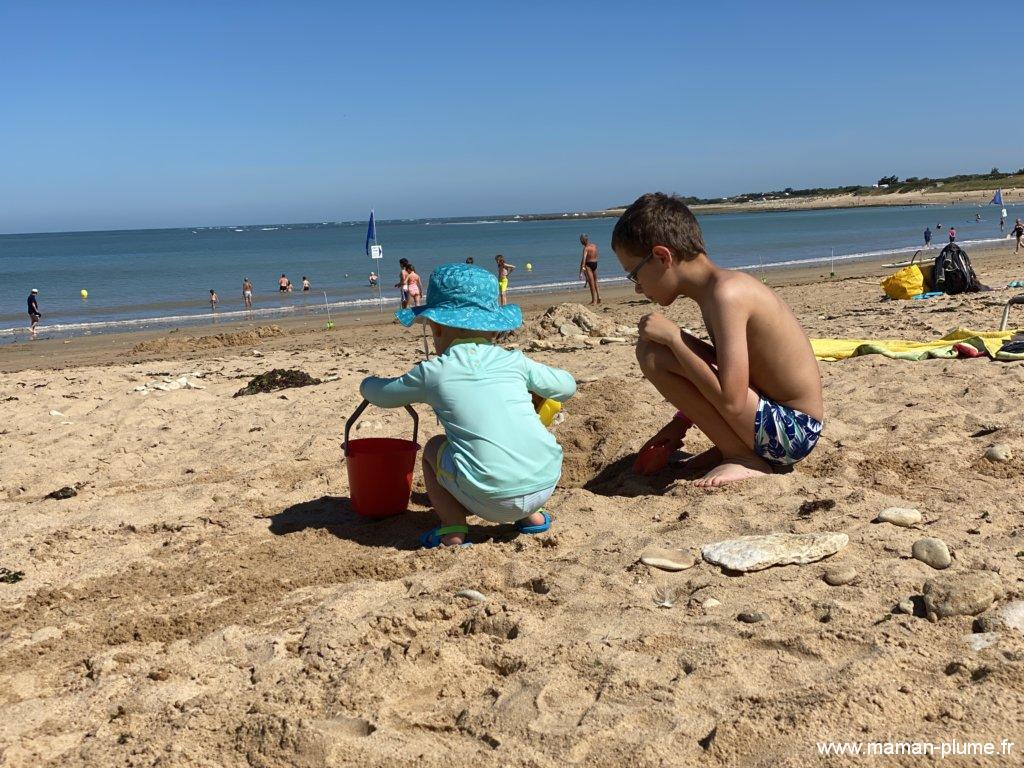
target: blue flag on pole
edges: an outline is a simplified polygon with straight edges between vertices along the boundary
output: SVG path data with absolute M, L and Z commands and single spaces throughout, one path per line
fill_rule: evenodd
M 1001 188 L 995 192 L 995 193 L 993 198 L 990 203 L 991 204 L 1002 206 L 1003 202 L 1001 192 Z
M 366 238 L 365 248 L 367 257 L 370 255 L 370 250 L 371 244 L 376 244 L 376 233 L 374 211 L 371 210 Z

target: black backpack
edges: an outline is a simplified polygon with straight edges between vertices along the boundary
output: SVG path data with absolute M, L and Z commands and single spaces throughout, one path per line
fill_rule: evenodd
M 951 295 L 969 292 L 977 292 L 981 290 L 981 285 L 966 253 L 956 243 L 949 243 L 942 250 L 935 260 L 932 278 L 933 289 Z

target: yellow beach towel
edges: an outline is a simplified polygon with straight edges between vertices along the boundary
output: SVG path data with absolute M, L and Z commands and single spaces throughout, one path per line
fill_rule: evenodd
M 812 348 L 817 359 L 824 361 L 836 361 L 868 354 L 880 354 L 890 358 L 916 361 L 931 358 L 955 358 L 959 356 L 954 348 L 954 344 L 967 344 L 997 360 L 1013 360 L 1024 359 L 1024 355 L 999 352 L 1001 346 L 1017 332 L 1012 330 L 981 332 L 964 329 L 957 329 L 938 340 L 927 342 L 917 342 L 901 340 L 861 339 L 811 339 Z

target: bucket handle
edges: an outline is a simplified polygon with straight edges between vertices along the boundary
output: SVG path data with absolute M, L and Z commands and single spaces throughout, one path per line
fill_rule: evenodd
M 347 456 L 350 429 L 370 404 L 370 401 L 364 399 L 346 422 L 345 427 L 343 449 Z M 406 404 L 405 409 L 411 416 L 413 420 L 413 434 L 412 441 L 418 444 L 418 413 L 410 406 Z

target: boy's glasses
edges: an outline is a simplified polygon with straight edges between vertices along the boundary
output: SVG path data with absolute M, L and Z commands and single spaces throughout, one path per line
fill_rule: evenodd
M 626 279 L 633 283 L 635 285 L 640 285 L 637 276 L 644 265 L 654 257 L 653 250 L 631 271 L 626 275 Z

